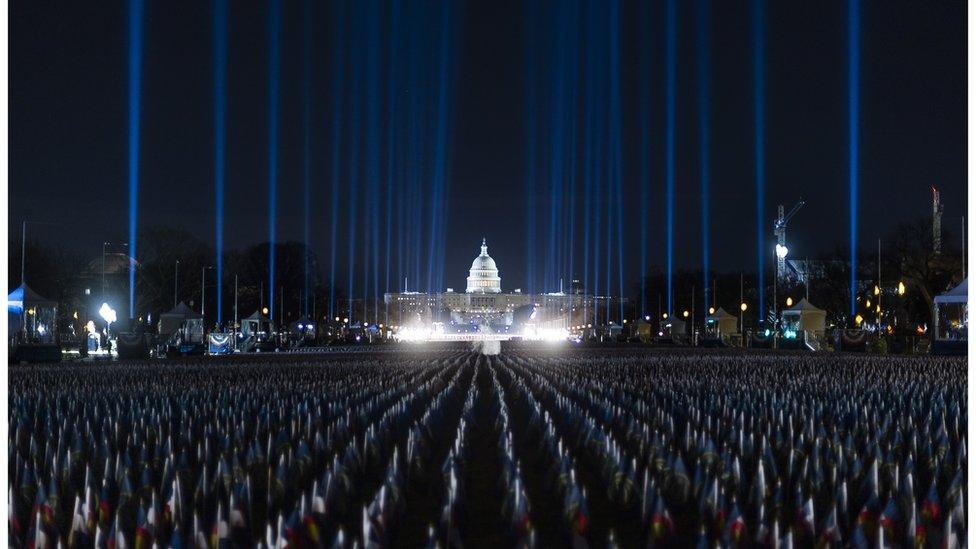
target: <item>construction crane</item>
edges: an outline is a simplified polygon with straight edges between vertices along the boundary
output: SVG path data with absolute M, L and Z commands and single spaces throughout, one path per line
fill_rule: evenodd
M 774 223 L 774 233 L 777 242 L 775 248 L 777 260 L 777 268 L 776 272 L 777 280 L 781 280 L 785 275 L 785 260 L 788 253 L 788 249 L 786 245 L 786 230 L 788 223 L 793 216 L 798 212 L 801 207 L 805 205 L 805 201 L 801 199 L 788 213 L 784 214 L 784 207 L 781 203 L 778 207 L 778 215 Z

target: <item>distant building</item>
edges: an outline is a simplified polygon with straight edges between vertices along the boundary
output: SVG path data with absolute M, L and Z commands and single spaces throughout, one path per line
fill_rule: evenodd
M 384 298 L 391 324 L 428 323 L 441 323 L 458 331 L 468 329 L 491 329 L 497 331 L 507 331 L 520 324 L 531 323 L 556 327 L 568 327 L 582 323 L 593 311 L 594 305 L 607 299 L 584 294 L 578 281 L 573 281 L 571 293 L 526 294 L 518 290 L 503 292 L 498 268 L 494 260 L 488 253 L 487 243 L 483 240 L 480 253 L 471 263 L 465 293 L 456 292 L 450 289 L 439 293 L 405 292 L 385 294 Z
M 84 287 L 84 292 L 86 297 L 96 309 L 101 303 L 105 303 L 122 312 L 124 304 L 126 312 L 129 296 L 129 276 L 130 270 L 138 269 L 138 262 L 126 253 L 118 253 L 110 252 L 99 256 L 89 261 L 86 267 L 81 273 L 80 279 Z

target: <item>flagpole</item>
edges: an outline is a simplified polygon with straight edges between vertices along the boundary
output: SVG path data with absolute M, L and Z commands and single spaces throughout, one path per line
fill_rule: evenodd
M 238 307 L 238 276 L 239 275 L 235 274 L 235 283 L 234 306 L 234 316 L 233 337 L 235 352 L 236 350 L 237 338 L 238 326 L 239 322 Z

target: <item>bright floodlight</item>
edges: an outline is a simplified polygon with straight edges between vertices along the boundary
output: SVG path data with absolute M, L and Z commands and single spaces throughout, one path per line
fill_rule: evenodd
M 786 257 L 789 251 L 787 247 L 783 245 L 777 244 L 776 243 L 775 250 L 777 257 L 781 259 Z
M 100 316 L 109 324 L 116 322 L 117 318 L 116 311 L 110 307 L 107 303 L 103 303 L 100 308 L 99 311 Z

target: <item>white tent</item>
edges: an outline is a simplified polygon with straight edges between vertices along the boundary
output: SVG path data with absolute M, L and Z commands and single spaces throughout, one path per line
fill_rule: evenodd
M 720 307 L 714 313 L 707 316 L 706 321 L 709 330 L 713 330 L 720 334 L 732 334 L 738 332 L 738 318 L 732 315 Z
M 244 338 L 253 336 L 262 337 L 269 335 L 272 331 L 272 327 L 270 319 L 266 316 L 262 315 L 260 311 L 256 311 L 251 315 L 241 320 L 241 332 Z
M 784 328 L 799 331 L 806 331 L 819 334 L 823 334 L 825 326 L 826 312 L 813 305 L 804 297 L 792 307 L 783 310 L 782 313 Z
M 667 335 L 672 336 L 687 335 L 687 322 L 672 317 L 664 321 L 664 331 Z
M 958 322 L 954 325 L 950 325 L 949 331 L 945 337 L 949 339 L 967 339 L 966 335 L 968 331 L 968 278 L 961 281 L 958 285 L 944 293 L 939 295 L 934 298 L 934 314 L 935 324 L 934 328 L 937 340 L 944 338 L 939 328 L 940 318 L 940 308 L 947 306 L 954 305 L 961 306 L 960 317 Z

